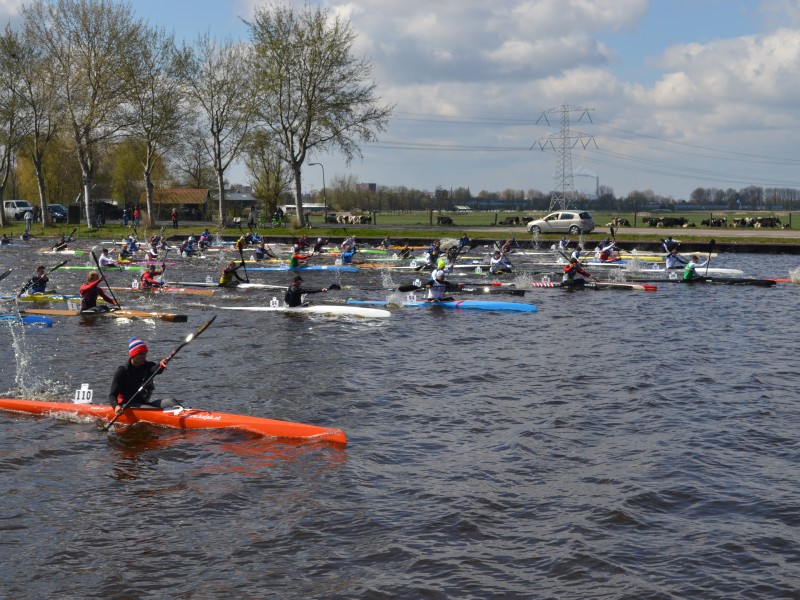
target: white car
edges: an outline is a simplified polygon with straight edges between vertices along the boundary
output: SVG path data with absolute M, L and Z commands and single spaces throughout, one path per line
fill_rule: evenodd
M 568 233 L 572 235 L 578 235 L 581 233 L 589 233 L 595 229 L 595 223 L 589 212 L 585 211 L 560 211 L 549 214 L 543 218 L 532 221 L 527 225 L 528 232 L 537 234 L 546 233 Z

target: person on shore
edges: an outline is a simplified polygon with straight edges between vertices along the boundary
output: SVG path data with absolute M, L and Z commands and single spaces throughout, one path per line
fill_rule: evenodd
M 327 292 L 329 288 L 313 289 L 309 289 L 303 288 L 302 283 L 303 281 L 301 276 L 297 275 L 293 279 L 291 284 L 285 293 L 284 299 L 285 303 L 288 307 L 296 307 L 304 305 L 304 300 L 303 296 L 307 294 L 316 293 Z
M 164 265 L 162 263 L 162 269 L 156 270 L 156 266 L 151 264 L 143 274 L 140 279 L 142 289 L 157 289 L 163 286 L 163 282 L 154 278 L 163 274 Z
M 113 377 L 108 399 L 109 403 L 117 413 L 121 412 L 126 403 L 132 399 L 128 407 L 168 408 L 178 405 L 173 399 L 165 399 L 156 400 L 152 398 L 155 387 L 151 380 L 155 374 L 162 372 L 166 368 L 167 360 L 162 360 L 158 363 L 147 360 L 148 347 L 144 342 L 131 336 L 128 346 L 128 360 L 125 364 L 118 367 Z M 142 391 L 136 394 L 143 387 Z
M 25 225 L 25 232 L 30 233 L 33 221 L 33 215 L 32 211 L 26 211 L 24 215 Z
M 242 283 L 247 283 L 247 279 L 243 279 L 238 273 L 237 271 L 244 266 L 244 262 L 238 264 L 234 261 L 230 261 L 223 270 L 220 277 L 219 282 L 219 287 L 234 287 Z
M 79 291 L 81 298 L 81 311 L 97 311 L 101 308 L 97 306 L 97 299 L 100 297 L 105 300 L 108 304 L 119 307 L 119 305 L 114 299 L 110 297 L 99 287 L 104 278 L 96 271 L 91 271 L 87 276 L 87 282 L 81 286 Z
M 171 218 L 172 224 L 174 229 L 178 229 L 178 222 L 179 218 L 178 216 L 178 212 L 176 208 L 173 208 L 171 212 Z

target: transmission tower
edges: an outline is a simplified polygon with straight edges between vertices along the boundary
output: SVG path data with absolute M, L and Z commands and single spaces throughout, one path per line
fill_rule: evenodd
M 573 176 L 571 151 L 578 143 L 585 149 L 592 144 L 598 148 L 593 136 L 570 131 L 570 112 L 581 112 L 578 122 L 585 117 L 591 122 L 590 109 L 579 108 L 563 105 L 559 108 L 544 111 L 536 122 L 538 124 L 543 121 L 550 126 L 548 114 L 560 113 L 560 129 L 558 135 L 551 135 L 543 139 L 535 141 L 531 148 L 538 147 L 543 151 L 550 150 L 556 151 L 558 156 L 556 172 L 554 176 L 555 184 L 551 199 L 549 211 L 558 210 L 564 210 L 571 207 L 576 199 Z

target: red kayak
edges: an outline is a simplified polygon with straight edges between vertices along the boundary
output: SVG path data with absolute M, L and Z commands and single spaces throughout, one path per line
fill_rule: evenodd
M 115 423 L 123 425 L 130 425 L 140 422 L 180 429 L 238 429 L 269 437 L 311 441 L 324 441 L 346 445 L 346 436 L 342 430 L 299 423 L 236 414 L 177 407 L 163 410 L 159 409 L 127 408 Z M 115 417 L 114 408 L 108 405 L 85 404 L 0 398 L 0 410 L 50 416 L 66 414 L 84 418 L 93 418 L 108 422 Z

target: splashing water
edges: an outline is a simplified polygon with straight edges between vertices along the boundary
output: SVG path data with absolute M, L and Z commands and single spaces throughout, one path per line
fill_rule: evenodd
M 790 278 L 792 282 L 796 284 L 800 284 L 800 267 L 796 267 L 796 268 L 790 271 Z

